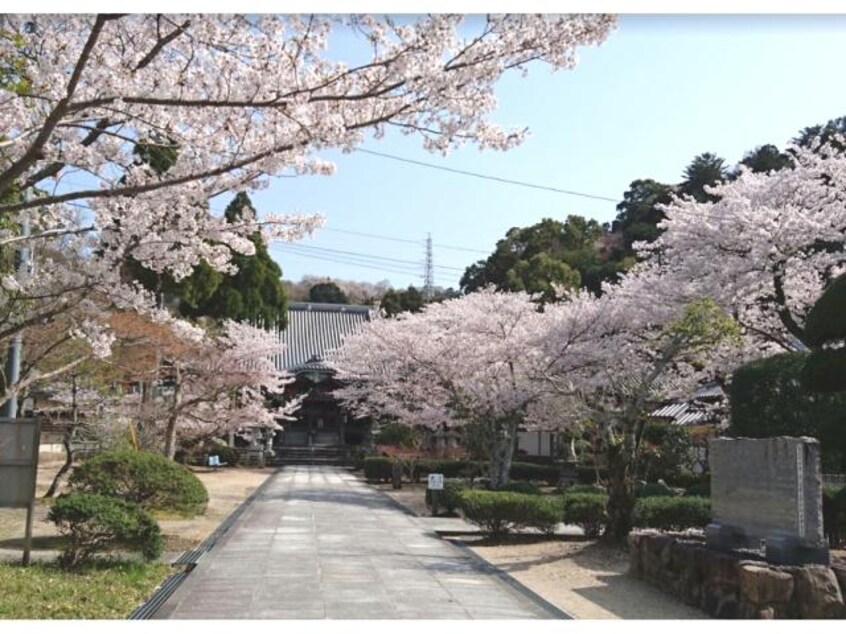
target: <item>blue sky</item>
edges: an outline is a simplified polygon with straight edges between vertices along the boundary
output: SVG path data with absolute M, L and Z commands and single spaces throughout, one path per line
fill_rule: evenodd
M 506 153 L 478 150 L 471 145 L 444 158 L 423 151 L 419 139 L 397 135 L 366 143 L 365 148 L 444 166 L 620 199 L 632 179 L 649 177 L 674 184 L 695 154 L 711 150 L 735 164 L 750 148 L 769 142 L 782 146 L 803 127 L 846 114 L 846 84 L 842 80 L 842 64 L 846 56 L 846 16 L 805 17 L 735 16 L 622 16 L 618 28 L 600 48 L 582 49 L 577 69 L 553 74 L 537 65 L 527 78 L 507 77 L 496 90 L 500 106 L 493 119 L 504 125 L 528 126 L 532 132 L 523 146 Z M 614 219 L 615 203 L 544 192 L 457 175 L 359 153 L 327 153 L 339 168 L 333 177 L 282 178 L 252 197 L 260 211 L 322 211 L 328 219 L 325 231 L 300 243 L 312 249 L 287 249 L 283 244 L 270 249 L 287 279 L 297 280 L 307 274 L 372 281 L 388 280 L 396 287 L 422 284 L 423 239 L 432 233 L 438 286 L 456 286 L 462 269 L 485 254 L 448 249 L 446 245 L 489 251 L 510 227 L 531 225 L 544 217 L 562 218 L 575 213 L 605 221 Z M 348 230 L 421 242 L 398 242 L 350 234 Z M 313 248 L 368 254 L 370 260 Z M 302 253 L 332 258 L 344 263 L 304 257 Z M 352 260 L 369 264 L 353 267 Z

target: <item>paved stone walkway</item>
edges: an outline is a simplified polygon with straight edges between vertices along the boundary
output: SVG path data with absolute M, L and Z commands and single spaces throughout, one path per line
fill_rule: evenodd
M 193 572 L 158 612 L 155 618 L 228 619 L 260 618 L 277 619 L 319 619 L 556 618 L 551 613 L 503 581 L 464 550 L 442 540 L 411 515 L 405 513 L 385 495 L 372 489 L 345 470 L 316 466 L 288 467 L 277 473 L 223 539 L 201 559 Z

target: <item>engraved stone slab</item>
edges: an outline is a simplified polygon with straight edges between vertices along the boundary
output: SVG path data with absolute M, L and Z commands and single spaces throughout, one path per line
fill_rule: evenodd
M 712 514 L 714 523 L 738 529 L 750 544 L 765 539 L 795 540 L 798 547 L 819 548 L 826 546 L 822 518 L 822 483 L 818 440 L 811 438 L 774 437 L 761 439 L 739 438 L 718 438 L 710 441 L 709 458 L 711 473 Z

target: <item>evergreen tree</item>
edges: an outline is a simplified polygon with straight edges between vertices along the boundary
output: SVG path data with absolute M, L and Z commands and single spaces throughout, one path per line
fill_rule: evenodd
M 542 302 L 552 301 L 555 296 L 554 286 L 574 288 L 584 286 L 598 293 L 603 280 L 613 277 L 617 270 L 600 252 L 600 243 L 607 230 L 596 221 L 572 214 L 563 222 L 547 218 L 530 227 L 509 229 L 504 239 L 498 241 L 495 251 L 485 260 L 481 260 L 467 268 L 459 283 L 463 292 L 472 292 L 490 285 L 504 291 L 525 291 L 540 294 Z
M 219 282 L 211 293 L 196 301 L 180 305 L 180 311 L 190 317 L 208 317 L 248 322 L 265 327 L 277 327 L 284 328 L 287 324 L 287 300 L 281 280 L 282 270 L 270 256 L 262 236 L 257 233 L 252 238 L 256 252 L 249 256 L 236 253 L 232 254 L 232 262 L 238 271 L 232 276 L 221 275 Z M 224 211 L 227 222 L 234 223 L 255 216 L 256 212 L 247 194 L 242 192 L 237 194 Z M 191 278 L 203 272 L 196 272 Z
M 339 286 L 333 282 L 317 283 L 309 289 L 309 301 L 319 303 L 342 304 L 348 304 L 349 300 L 345 293 L 341 290 Z

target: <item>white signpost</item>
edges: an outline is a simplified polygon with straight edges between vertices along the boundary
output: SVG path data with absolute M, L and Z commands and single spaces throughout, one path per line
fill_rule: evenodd
M 428 488 L 431 492 L 432 510 L 432 515 L 438 515 L 438 510 L 439 492 L 443 490 L 444 486 L 444 479 L 443 474 L 435 473 L 430 473 L 428 476 Z
M 23 564 L 28 565 L 30 558 L 32 534 L 32 527 L 40 438 L 40 421 L 31 419 L 20 419 L 0 418 L 0 508 L 27 508 L 24 545 Z
M 438 491 L 443 490 L 444 486 L 444 479 L 443 474 L 435 473 L 430 473 L 428 476 L 428 489 L 434 491 Z

